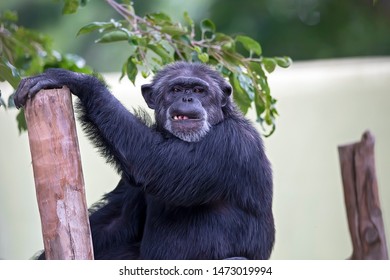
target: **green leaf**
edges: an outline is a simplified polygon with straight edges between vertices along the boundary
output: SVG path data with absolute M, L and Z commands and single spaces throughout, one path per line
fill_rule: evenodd
M 257 85 L 255 88 L 254 101 L 256 112 L 257 118 L 263 120 L 263 118 L 261 116 L 265 111 L 267 108 L 266 99 L 265 94 L 266 96 L 266 93 L 262 86 L 261 89 Z M 261 76 L 260 79 L 260 80 L 264 80 Z
M 290 57 L 275 57 L 275 62 L 276 60 L 277 65 L 283 68 L 285 68 L 289 67 L 292 63 L 292 61 Z
M 193 49 L 197 52 L 195 53 L 201 54 L 202 52 L 202 48 L 198 46 L 194 46 L 194 48 Z
M 216 31 L 216 27 L 214 23 L 215 22 L 213 22 L 209 19 L 205 19 L 201 21 L 200 27 L 202 31 L 202 33 L 209 32 L 215 33 L 214 32 Z
M 252 53 L 252 52 L 256 54 L 257 55 L 261 55 L 262 51 L 262 49 L 259 43 L 253 39 L 247 36 L 244 36 L 240 35 L 235 37 L 235 41 L 241 43 L 245 49 Z
M 225 34 L 221 33 L 216 33 L 215 36 L 214 41 L 216 45 L 220 45 L 222 49 L 222 50 L 230 52 L 235 52 L 235 42 L 233 38 Z
M 62 12 L 64 14 L 71 14 L 76 12 L 79 6 L 80 5 L 79 0 L 63 0 L 64 4 Z
M 269 132 L 264 134 L 264 137 L 268 137 L 272 135 L 274 132 L 276 128 L 276 126 L 274 123 L 271 127 L 270 131 Z
M 250 64 L 250 68 L 256 76 L 256 83 L 260 85 L 261 88 L 265 94 L 270 94 L 270 90 L 268 84 L 267 77 L 265 73 L 262 68 L 260 63 L 251 62 Z
M 153 13 L 146 15 L 146 19 L 147 18 L 153 23 L 158 25 L 169 24 L 173 21 L 171 19 L 167 14 L 160 12 L 156 13 Z
M 126 41 L 129 39 L 129 35 L 125 32 L 120 30 L 114 30 L 116 31 L 111 31 L 107 33 L 106 33 L 100 38 L 95 41 L 95 43 L 108 43 L 120 41 Z
M 229 75 L 229 80 L 233 88 L 233 97 L 236 103 L 239 107 L 243 114 L 246 114 L 251 105 L 252 101 L 248 94 L 243 89 L 241 86 L 236 74 L 235 73 L 231 73 L 230 77 Z
M 161 57 L 163 64 L 167 64 L 173 61 L 173 57 L 163 46 L 159 44 L 155 45 L 150 44 L 146 46 L 160 57 Z
M 64 14 L 71 14 L 77 12 L 79 6 L 85 7 L 87 3 L 90 0 L 63 0 L 64 4 L 64 6 L 62 12 Z
M 256 62 L 250 62 L 249 67 L 249 68 L 253 74 L 258 75 L 256 76 L 264 77 L 265 75 L 265 74 L 260 63 Z
M 127 60 L 123 65 L 121 71 L 121 75 L 119 79 L 120 82 L 122 79 L 123 79 L 127 72 Z
M 27 131 L 27 126 L 25 118 L 24 109 L 20 109 L 18 114 L 16 118 L 18 126 L 19 133 L 22 133 L 23 131 Z
M 225 42 L 222 44 L 222 48 L 224 51 L 231 52 L 235 52 L 235 46 L 234 42 L 230 41 L 232 42 Z
M 187 11 L 185 11 L 184 14 L 184 19 L 187 25 L 192 26 L 194 25 L 194 21 L 192 19 L 189 15 Z
M 216 60 L 222 60 L 221 63 L 227 68 L 237 73 L 242 71 L 238 70 L 242 66 L 242 62 L 244 58 L 243 56 L 237 53 L 229 51 L 223 50 L 222 49 L 222 54 L 220 55 L 221 59 L 219 58 Z
M 217 65 L 217 70 L 225 77 L 230 77 L 230 76 L 232 73 L 232 71 L 231 71 L 227 68 L 224 66 L 220 64 Z
M 8 106 L 9 108 L 13 108 L 15 107 L 14 98 L 14 93 L 10 95 L 8 99 Z
M 144 79 L 148 78 L 150 74 L 150 73 L 143 71 L 141 71 L 141 74 Z
M 209 55 L 206 53 L 202 53 L 198 54 L 198 57 L 201 62 L 206 63 L 209 61 Z
M 82 69 L 85 65 L 86 64 L 85 59 L 75 54 L 66 54 L 62 56 L 63 60 L 64 63 L 71 68 L 77 68 Z M 66 69 L 68 69 L 67 67 Z
M 13 88 L 17 87 L 21 79 L 18 70 L 4 57 L 0 57 L 0 81 L 7 81 Z
M 254 89 L 252 81 L 247 75 L 241 72 L 237 76 L 237 78 L 241 87 L 249 97 L 252 101 L 254 98 Z
M 94 31 L 100 29 L 104 29 L 115 26 L 113 22 L 93 22 L 83 27 L 78 31 L 77 36 L 93 32 Z
M 265 118 L 264 118 L 267 125 L 269 125 L 269 126 L 273 124 L 273 119 L 271 115 L 270 110 L 266 110 Z
M 131 82 L 135 85 L 136 75 L 137 77 L 138 71 L 135 61 L 134 63 L 134 57 L 129 57 L 129 60 L 128 58 L 126 68 L 127 76 Z
M 186 28 L 179 25 L 170 25 L 166 26 L 162 26 L 161 31 L 163 33 L 170 34 L 168 35 L 174 36 L 178 36 L 186 34 L 189 31 Z
M 202 39 L 206 39 L 209 41 L 213 40 L 215 37 L 216 26 L 215 25 L 210 19 L 204 19 L 203 21 L 202 19 L 200 26 L 202 34 Z
M 274 70 L 277 64 L 276 60 L 271 58 L 263 58 L 262 63 L 263 61 L 264 67 L 268 73 L 272 73 Z

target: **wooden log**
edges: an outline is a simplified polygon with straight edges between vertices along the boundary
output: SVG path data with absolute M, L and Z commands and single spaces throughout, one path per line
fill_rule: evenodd
M 25 109 L 25 115 L 28 127 L 28 132 L 38 204 L 40 214 L 46 259 L 93 259 L 93 253 L 90 228 L 84 186 L 84 182 L 73 110 L 71 94 L 67 87 L 60 89 L 42 90 L 32 99 L 28 100 Z
M 384 227 L 380 205 L 378 187 L 375 169 L 374 144 L 375 140 L 371 133 L 367 131 L 364 133 L 360 142 L 338 147 L 341 166 L 342 179 L 344 188 L 344 194 L 349 228 L 351 236 L 353 248 L 351 259 L 388 259 L 388 255 Z

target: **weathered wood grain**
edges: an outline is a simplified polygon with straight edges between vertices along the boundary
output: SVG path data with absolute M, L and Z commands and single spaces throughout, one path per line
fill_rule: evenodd
M 71 96 L 68 88 L 42 90 L 32 99 L 28 100 L 25 109 L 25 115 L 28 127 L 29 139 L 37 197 L 41 221 L 46 259 L 93 259 L 93 253 L 88 215 L 80 155 Z
M 344 195 L 350 233 L 352 239 L 353 251 L 351 259 L 388 259 L 388 255 L 383 221 L 379 197 L 378 186 L 375 168 L 374 146 L 375 142 L 374 138 L 370 132 L 365 132 L 360 142 L 338 147 L 344 191 Z

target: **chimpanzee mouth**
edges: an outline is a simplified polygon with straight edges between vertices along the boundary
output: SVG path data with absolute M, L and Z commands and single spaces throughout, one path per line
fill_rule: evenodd
M 196 142 L 200 140 L 210 129 L 210 125 L 207 120 L 207 114 L 199 110 L 172 110 L 171 112 L 167 112 L 168 121 L 165 122 L 164 127 L 167 131 L 171 133 L 175 136 L 184 141 L 189 142 Z
M 188 120 L 197 121 L 202 119 L 199 116 L 195 115 L 188 115 L 180 114 L 176 114 L 172 116 L 172 120 L 175 121 L 184 121 Z
M 175 115 L 171 118 L 176 121 L 185 120 L 198 120 L 200 119 L 192 116 L 182 115 Z

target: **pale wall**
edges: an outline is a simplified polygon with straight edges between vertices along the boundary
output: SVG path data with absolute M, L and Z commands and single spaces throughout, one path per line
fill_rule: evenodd
M 265 140 L 266 149 L 274 170 L 274 209 L 277 233 L 273 259 L 346 259 L 352 250 L 347 224 L 337 149 L 338 145 L 358 141 L 364 130 L 370 129 L 376 138 L 376 162 L 381 202 L 388 242 L 390 242 L 390 64 L 390 58 L 372 59 L 318 61 L 303 63 L 295 63 L 291 68 L 278 70 L 270 76 L 271 91 L 278 100 L 277 107 L 281 116 L 277 119 L 277 129 L 274 135 Z M 16 110 L 0 110 L 0 258 L 9 259 L 27 259 L 42 247 L 40 224 L 35 194 L 27 136 L 25 133 L 19 136 L 15 120 Z M 79 128 L 80 144 L 89 205 L 114 186 L 118 178 L 112 168 L 108 167 L 84 137 L 82 132 Z M 134 89 L 125 81 L 118 85 L 118 75 L 106 75 L 113 90 L 123 102 L 131 106 L 143 104 L 139 89 Z M 6 96 L 10 91 L 4 84 L 0 86 Z

